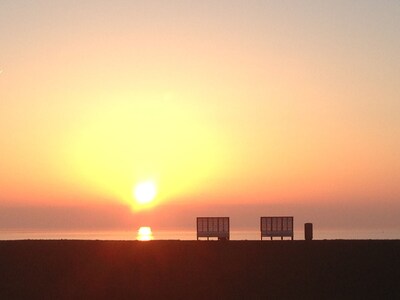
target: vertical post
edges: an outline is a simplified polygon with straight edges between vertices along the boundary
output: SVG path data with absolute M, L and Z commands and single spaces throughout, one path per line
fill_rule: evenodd
M 208 217 L 206 218 L 207 222 L 207 242 L 209 239 L 209 226 L 210 218 Z
M 305 240 L 308 241 L 312 240 L 313 238 L 313 224 L 311 223 L 305 223 L 304 226 L 305 236 Z
M 228 219 L 228 240 L 230 240 L 230 220 L 228 217 L 227 221 Z
M 294 219 L 295 218 L 291 217 L 292 221 L 291 224 L 292 222 L 292 240 L 294 240 Z

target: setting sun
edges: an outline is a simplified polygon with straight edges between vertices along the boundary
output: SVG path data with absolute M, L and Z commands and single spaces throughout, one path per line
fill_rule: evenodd
M 147 204 L 153 201 L 157 193 L 157 190 L 155 185 L 154 182 L 150 181 L 145 181 L 147 182 L 142 182 L 136 185 L 135 189 L 134 190 L 134 195 L 136 200 L 138 204 Z

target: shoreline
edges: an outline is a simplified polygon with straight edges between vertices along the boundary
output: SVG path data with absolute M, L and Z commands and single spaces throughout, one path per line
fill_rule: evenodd
M 53 231 L 31 230 L 6 230 L 0 232 L 0 240 L 6 241 L 7 240 L 59 240 L 63 239 L 80 240 L 130 240 L 132 241 L 137 239 L 137 230 L 106 230 L 92 231 L 88 230 L 78 231 Z M 314 240 L 396 240 L 400 238 L 400 230 L 382 231 L 351 231 L 329 230 L 319 230 L 314 233 Z M 192 230 L 186 230 L 182 231 L 176 230 L 155 230 L 153 233 L 154 240 L 196 240 L 196 232 Z M 260 240 L 260 233 L 252 230 L 231 231 L 231 240 L 239 241 L 252 240 Z M 295 230 L 294 235 L 295 240 L 304 240 L 304 230 Z

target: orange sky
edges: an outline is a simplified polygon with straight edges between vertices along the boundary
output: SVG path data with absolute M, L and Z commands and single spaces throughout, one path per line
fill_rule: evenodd
M 300 3 L 253 1 L 205 1 L 200 3 L 159 1 L 130 3 L 123 1 L 89 1 L 82 3 L 43 1 L 31 2 L 7 1 L 0 4 L 0 214 L 25 208 L 43 209 L 42 217 L 52 213 L 47 209 L 53 207 L 55 215 L 62 214 L 63 208 L 78 216 L 82 205 L 106 214 L 102 207 L 127 207 L 123 218 L 142 221 L 177 215 L 214 214 L 218 207 L 220 214 L 237 216 L 239 225 L 241 206 L 251 207 L 247 216 L 243 216 L 243 227 L 250 216 L 274 214 L 299 215 L 308 220 L 328 220 L 326 227 L 342 217 L 346 208 L 358 216 L 355 226 L 372 226 L 368 216 L 378 211 L 381 218 L 397 219 L 391 212 L 399 209 L 400 185 L 400 86 L 397 81 L 400 75 L 399 3 L 392 1 L 335 2 L 304 1 Z M 135 185 L 144 180 L 153 180 L 159 190 L 151 209 L 144 211 L 133 202 L 132 191 Z M 36 226 L 39 218 L 24 212 L 21 221 L 0 224 L 3 228 Z M 65 227 L 79 227 L 80 216 L 64 222 Z M 381 226 L 400 226 L 390 221 Z M 109 214 L 108 219 L 119 218 L 119 214 Z M 170 226 L 182 226 L 174 220 Z M 44 227 L 56 226 L 50 221 Z

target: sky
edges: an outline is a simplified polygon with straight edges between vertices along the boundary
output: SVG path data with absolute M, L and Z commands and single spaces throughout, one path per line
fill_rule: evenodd
M 296 227 L 311 221 L 316 228 L 400 229 L 400 84 L 400 1 L 140 1 L 36 1 L 2 0 L 0 7 L 0 230 L 30 229 L 61 230 L 135 228 L 144 224 L 159 229 L 177 228 L 194 229 L 195 216 L 231 216 L 237 228 L 257 228 L 260 215 L 294 215 Z M 147 205 L 138 203 L 133 190 L 142 182 L 152 182 L 158 190 L 155 199 Z

